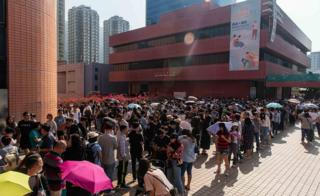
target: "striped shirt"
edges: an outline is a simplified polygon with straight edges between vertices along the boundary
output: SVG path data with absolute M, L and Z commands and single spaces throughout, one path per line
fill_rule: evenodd
M 44 174 L 48 181 L 48 183 L 50 190 L 54 191 L 58 191 L 64 188 L 64 182 L 61 178 L 61 171 L 59 166 L 63 163 L 63 161 L 60 154 L 57 153 L 53 151 L 51 151 L 45 155 L 44 160 Z
M 227 140 L 230 136 L 229 132 L 225 132 L 219 131 L 217 133 L 218 138 L 217 145 L 218 150 L 219 149 L 228 149 L 229 147 L 229 145 L 228 141 L 227 141 L 221 137 L 224 136 Z

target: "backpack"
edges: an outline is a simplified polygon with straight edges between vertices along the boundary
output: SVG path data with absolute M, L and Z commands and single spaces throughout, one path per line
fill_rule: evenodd
M 91 143 L 87 145 L 86 150 L 86 160 L 92 163 L 95 163 L 95 158 L 94 154 L 93 147 L 95 144 L 96 143 Z

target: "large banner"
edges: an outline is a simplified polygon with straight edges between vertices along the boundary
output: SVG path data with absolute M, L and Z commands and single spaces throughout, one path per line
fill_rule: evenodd
M 260 28 L 261 6 L 261 0 L 248 0 L 241 3 L 233 4 L 231 7 L 231 18 L 230 41 L 230 50 L 229 69 L 230 71 L 253 70 L 259 70 L 259 59 L 260 37 Z

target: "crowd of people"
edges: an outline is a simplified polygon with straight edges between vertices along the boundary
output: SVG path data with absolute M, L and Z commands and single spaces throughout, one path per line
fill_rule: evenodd
M 220 175 L 222 170 L 220 165 L 225 164 L 224 175 L 228 176 L 232 168 L 237 168 L 238 164 L 247 159 L 251 159 L 254 151 L 259 151 L 270 146 L 273 138 L 288 127 L 295 125 L 297 119 L 301 122 L 302 135 L 301 142 L 313 143 L 314 137 L 314 130 L 317 129 L 320 138 L 320 113 L 316 107 L 308 108 L 296 103 L 281 101 L 282 106 L 277 108 L 267 108 L 267 100 L 214 99 L 210 98 L 199 99 L 190 96 L 189 100 L 177 99 L 163 99 L 158 102 L 142 101 L 137 104 L 131 104 L 114 100 L 108 100 L 98 103 L 94 102 L 66 104 L 59 105 L 57 117 L 48 113 L 46 122 L 38 122 L 36 115 L 27 112 L 23 113 L 23 119 L 17 123 L 14 117 L 10 116 L 6 119 L 6 127 L 1 131 L 0 154 L 0 173 L 11 170 L 22 172 L 30 176 L 29 184 L 33 192 L 29 195 L 45 195 L 60 196 L 64 189 L 69 196 L 93 194 L 69 182 L 65 182 L 61 177 L 60 164 L 69 160 L 78 161 L 87 160 L 102 167 L 109 178 L 114 181 L 117 173 L 117 186 L 112 190 L 106 190 L 104 194 L 111 194 L 120 189 L 129 189 L 126 178 L 128 171 L 128 166 L 130 162 L 133 181 L 138 181 L 137 195 L 147 193 L 151 195 L 185 195 L 192 187 L 192 169 L 197 157 L 207 155 L 211 145 L 215 145 L 215 153 L 217 166 L 216 175 Z

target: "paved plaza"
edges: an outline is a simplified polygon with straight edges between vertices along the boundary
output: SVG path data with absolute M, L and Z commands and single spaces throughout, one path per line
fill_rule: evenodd
M 264 149 L 259 153 L 254 153 L 253 160 L 247 160 L 240 164 L 238 169 L 233 168 L 230 173 L 230 176 L 226 177 L 223 175 L 217 176 L 213 173 L 216 169 L 215 159 L 213 155 L 214 147 L 210 150 L 209 156 L 199 156 L 193 168 L 193 177 L 191 189 L 187 195 L 202 196 L 208 195 L 212 196 L 227 195 L 233 196 L 238 195 L 258 196 L 269 195 L 320 195 L 320 157 L 319 155 L 320 141 L 316 133 L 316 139 L 313 145 L 304 145 L 300 144 L 301 135 L 300 128 L 297 126 L 276 136 L 273 140 L 273 145 L 269 148 Z M 123 194 L 128 195 L 133 195 L 133 192 Z M 132 175 L 128 175 L 128 183 Z M 130 185 L 135 187 L 135 184 Z

